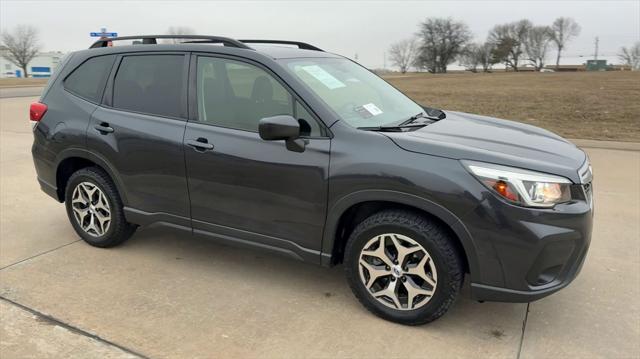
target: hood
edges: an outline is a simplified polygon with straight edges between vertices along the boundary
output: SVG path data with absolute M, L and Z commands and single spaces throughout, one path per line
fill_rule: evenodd
M 446 118 L 414 131 L 404 132 L 384 132 L 390 138 L 400 147 L 409 151 L 456 159 L 467 159 L 511 166 L 564 176 L 576 183 L 580 182 L 578 170 L 586 159 L 586 154 L 572 143 L 553 133 L 537 127 L 520 123 L 488 117 L 457 112 L 445 111 Z

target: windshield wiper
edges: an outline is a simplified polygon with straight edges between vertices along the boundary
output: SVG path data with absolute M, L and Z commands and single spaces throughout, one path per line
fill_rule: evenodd
M 396 126 L 403 126 L 414 123 L 415 122 L 420 119 L 425 119 L 433 121 L 438 121 L 444 118 L 445 116 L 443 112 L 441 111 L 439 112 L 443 115 L 439 116 L 433 116 L 426 111 L 425 112 L 421 112 L 397 124 Z
M 394 132 L 399 132 L 406 128 L 416 128 L 423 127 L 428 125 L 428 123 L 417 123 L 413 124 L 404 124 L 385 126 L 358 127 L 356 129 L 373 131 Z
M 417 120 L 421 118 L 428 118 L 428 116 L 425 112 L 421 112 L 417 114 L 412 116 L 396 125 L 397 126 L 404 126 L 412 123 Z
M 445 115 L 441 110 L 435 110 L 440 112 L 442 114 L 439 116 L 433 116 L 426 111 L 425 112 L 421 112 L 406 119 L 397 124 L 391 125 L 380 126 L 364 127 L 359 127 L 357 128 L 363 130 L 378 131 L 386 131 L 393 132 L 391 131 L 400 132 L 403 128 L 423 127 L 428 125 L 436 121 L 443 119 Z M 430 120 L 429 121 L 415 122 L 420 119 Z

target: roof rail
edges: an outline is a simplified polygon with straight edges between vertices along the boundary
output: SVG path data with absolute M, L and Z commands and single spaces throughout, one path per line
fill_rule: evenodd
M 252 49 L 252 48 L 237 40 L 225 37 L 200 35 L 142 35 L 140 36 L 127 36 L 110 38 L 106 38 L 98 40 L 91 45 L 90 48 L 99 48 L 108 46 L 109 42 L 125 40 L 142 40 L 142 44 L 157 44 L 157 39 L 187 39 L 200 40 L 191 42 L 208 43 L 218 43 L 226 46 L 247 49 Z
M 253 43 L 256 44 L 274 44 L 295 45 L 300 49 L 318 51 L 324 52 L 323 50 L 315 46 L 303 42 L 283 40 L 266 40 L 252 39 L 254 40 L 247 39 L 237 40 L 242 43 L 249 44 Z

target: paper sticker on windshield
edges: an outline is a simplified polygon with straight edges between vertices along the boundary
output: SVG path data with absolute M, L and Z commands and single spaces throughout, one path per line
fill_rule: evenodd
M 341 88 L 346 86 L 344 83 L 337 79 L 326 71 L 320 67 L 316 65 L 310 65 L 308 66 L 302 66 L 302 69 L 308 73 L 328 88 L 331 89 Z
M 372 103 L 369 103 L 362 106 L 364 108 L 373 116 L 375 116 L 379 115 L 383 113 L 383 111 L 379 109 L 376 105 Z

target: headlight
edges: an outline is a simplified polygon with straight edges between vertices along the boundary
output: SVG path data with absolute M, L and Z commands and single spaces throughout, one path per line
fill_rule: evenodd
M 571 192 L 570 187 L 572 183 L 569 179 L 562 177 L 510 167 L 470 161 L 462 161 L 465 166 L 477 179 L 494 192 L 512 203 L 519 205 L 528 207 L 549 208 L 559 203 L 567 202 L 571 200 Z

